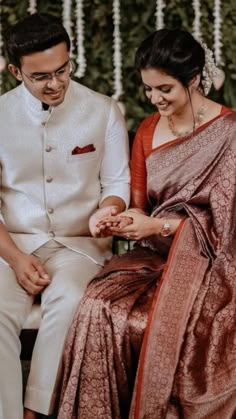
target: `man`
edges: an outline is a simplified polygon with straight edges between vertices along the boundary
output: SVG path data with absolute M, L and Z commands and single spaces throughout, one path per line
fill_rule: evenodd
M 129 202 L 129 179 L 127 133 L 122 115 L 114 101 L 71 80 L 70 41 L 67 33 L 59 20 L 49 15 L 35 13 L 10 28 L 6 36 L 6 48 L 9 60 L 9 70 L 21 83 L 18 87 L 0 97 L 0 193 L 1 203 L 0 244 L 0 393 L 0 419 L 33 419 L 38 417 L 38 412 L 47 415 L 51 414 L 57 397 L 61 357 L 66 334 L 80 299 L 88 283 L 111 255 L 111 238 L 106 236 L 109 232 L 100 230 L 97 224 L 104 216 L 123 211 Z M 35 296 L 41 292 L 42 319 L 34 349 L 24 402 L 25 408 L 23 414 L 19 335 L 24 322 L 29 313 Z

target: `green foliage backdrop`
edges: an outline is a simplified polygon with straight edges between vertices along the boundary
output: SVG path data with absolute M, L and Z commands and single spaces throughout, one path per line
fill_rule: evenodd
M 133 65 L 135 50 L 146 36 L 155 29 L 155 14 L 156 0 L 121 0 L 121 24 L 123 67 L 123 77 L 124 93 L 121 99 L 125 103 L 127 124 L 129 129 L 135 130 L 142 119 L 154 109 L 145 98 L 139 78 L 134 70 Z M 84 0 L 85 42 L 87 65 L 86 75 L 79 81 L 91 88 L 107 95 L 113 95 L 113 66 L 112 45 L 113 37 L 112 0 Z M 210 96 L 219 102 L 236 109 L 236 0 L 222 1 L 222 26 L 224 70 L 226 74 L 225 83 L 219 92 L 211 91 Z M 165 26 L 169 28 L 180 27 L 191 31 L 193 20 L 192 2 L 188 0 L 168 0 L 165 10 Z M 1 0 L 3 30 L 23 17 L 27 14 L 28 0 Z M 210 48 L 213 44 L 213 0 L 201 0 L 201 19 L 203 38 Z M 58 0 L 49 1 L 43 0 L 37 0 L 38 11 L 51 13 L 57 16 L 61 16 L 62 10 L 62 2 Z M 3 73 L 3 91 L 7 91 L 16 85 L 16 81 L 9 74 L 6 69 Z

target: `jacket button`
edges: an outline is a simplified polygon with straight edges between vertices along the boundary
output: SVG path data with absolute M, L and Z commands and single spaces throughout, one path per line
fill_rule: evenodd
M 47 176 L 46 179 L 47 184 L 48 183 L 52 182 L 53 178 L 51 176 Z
M 55 233 L 52 231 L 48 231 L 49 238 L 50 237 L 55 237 Z
M 49 214 L 53 214 L 54 213 L 54 209 L 52 208 L 48 208 L 48 212 Z
M 45 150 L 47 151 L 45 152 L 49 152 L 53 149 L 52 148 L 51 146 L 47 146 Z

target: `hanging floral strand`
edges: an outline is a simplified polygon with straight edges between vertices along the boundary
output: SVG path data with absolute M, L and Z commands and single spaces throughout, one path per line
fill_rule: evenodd
M 222 44 L 221 24 L 222 22 L 221 15 L 221 1 L 219 0 L 215 0 L 214 3 L 214 9 L 213 13 L 214 17 L 214 27 L 213 31 L 214 37 L 214 51 L 215 61 L 217 66 L 223 66 L 222 51 L 223 42 Z M 225 79 L 225 74 L 223 70 L 222 69 L 218 69 L 218 71 L 216 75 L 213 79 L 213 84 L 216 90 L 219 90 L 223 84 Z
M 29 0 L 29 6 L 27 10 L 30 14 L 32 14 L 36 12 L 37 10 L 37 0 Z
M 194 13 L 193 29 L 192 31 L 194 38 L 200 41 L 202 40 L 202 36 L 200 26 L 201 13 L 200 8 L 200 1 L 198 0 L 193 0 L 192 2 Z
M 165 4 L 163 0 L 157 0 L 156 7 L 156 11 L 155 15 L 156 17 L 156 29 L 158 30 L 163 28 L 164 26 L 164 16 L 163 9 L 165 8 Z
M 114 91 L 113 98 L 118 101 L 123 92 L 122 81 L 122 66 L 121 47 L 120 22 L 120 0 L 113 0 L 113 22 L 114 26 L 113 37 L 113 49 L 114 53 L 113 53 L 114 75 Z
M 6 61 L 3 55 L 2 54 L 3 41 L 2 36 L 2 3 L 0 0 L 0 95 L 2 92 L 2 71 L 5 69 L 6 65 Z
M 214 9 L 213 13 L 214 17 L 214 27 L 213 31 L 214 35 L 214 52 L 215 60 L 217 65 L 222 65 L 222 56 L 221 54 L 222 50 L 221 31 L 221 21 L 222 23 L 221 16 L 221 0 L 215 0 L 214 3 Z
M 83 0 L 77 0 L 76 3 L 76 20 L 77 42 L 77 58 L 76 56 L 77 69 L 75 73 L 75 76 L 79 78 L 83 77 L 85 73 L 86 67 L 86 62 L 84 44 L 84 21 L 83 4 Z
M 63 0 L 62 7 L 62 16 L 63 24 L 68 33 L 69 36 L 71 41 L 71 51 L 73 51 L 73 38 L 72 29 L 71 10 L 71 5 L 72 1 L 70 0 Z

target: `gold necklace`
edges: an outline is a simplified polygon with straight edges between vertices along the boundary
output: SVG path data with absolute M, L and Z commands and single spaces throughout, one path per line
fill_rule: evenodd
M 169 128 L 173 135 L 178 138 L 180 137 L 184 137 L 193 133 L 195 129 L 197 129 L 200 125 L 203 118 L 205 114 L 205 109 L 204 104 L 203 102 L 201 106 L 194 117 L 194 124 L 192 128 L 184 131 L 178 131 L 175 126 L 175 124 L 171 115 L 167 117 L 168 123 Z

